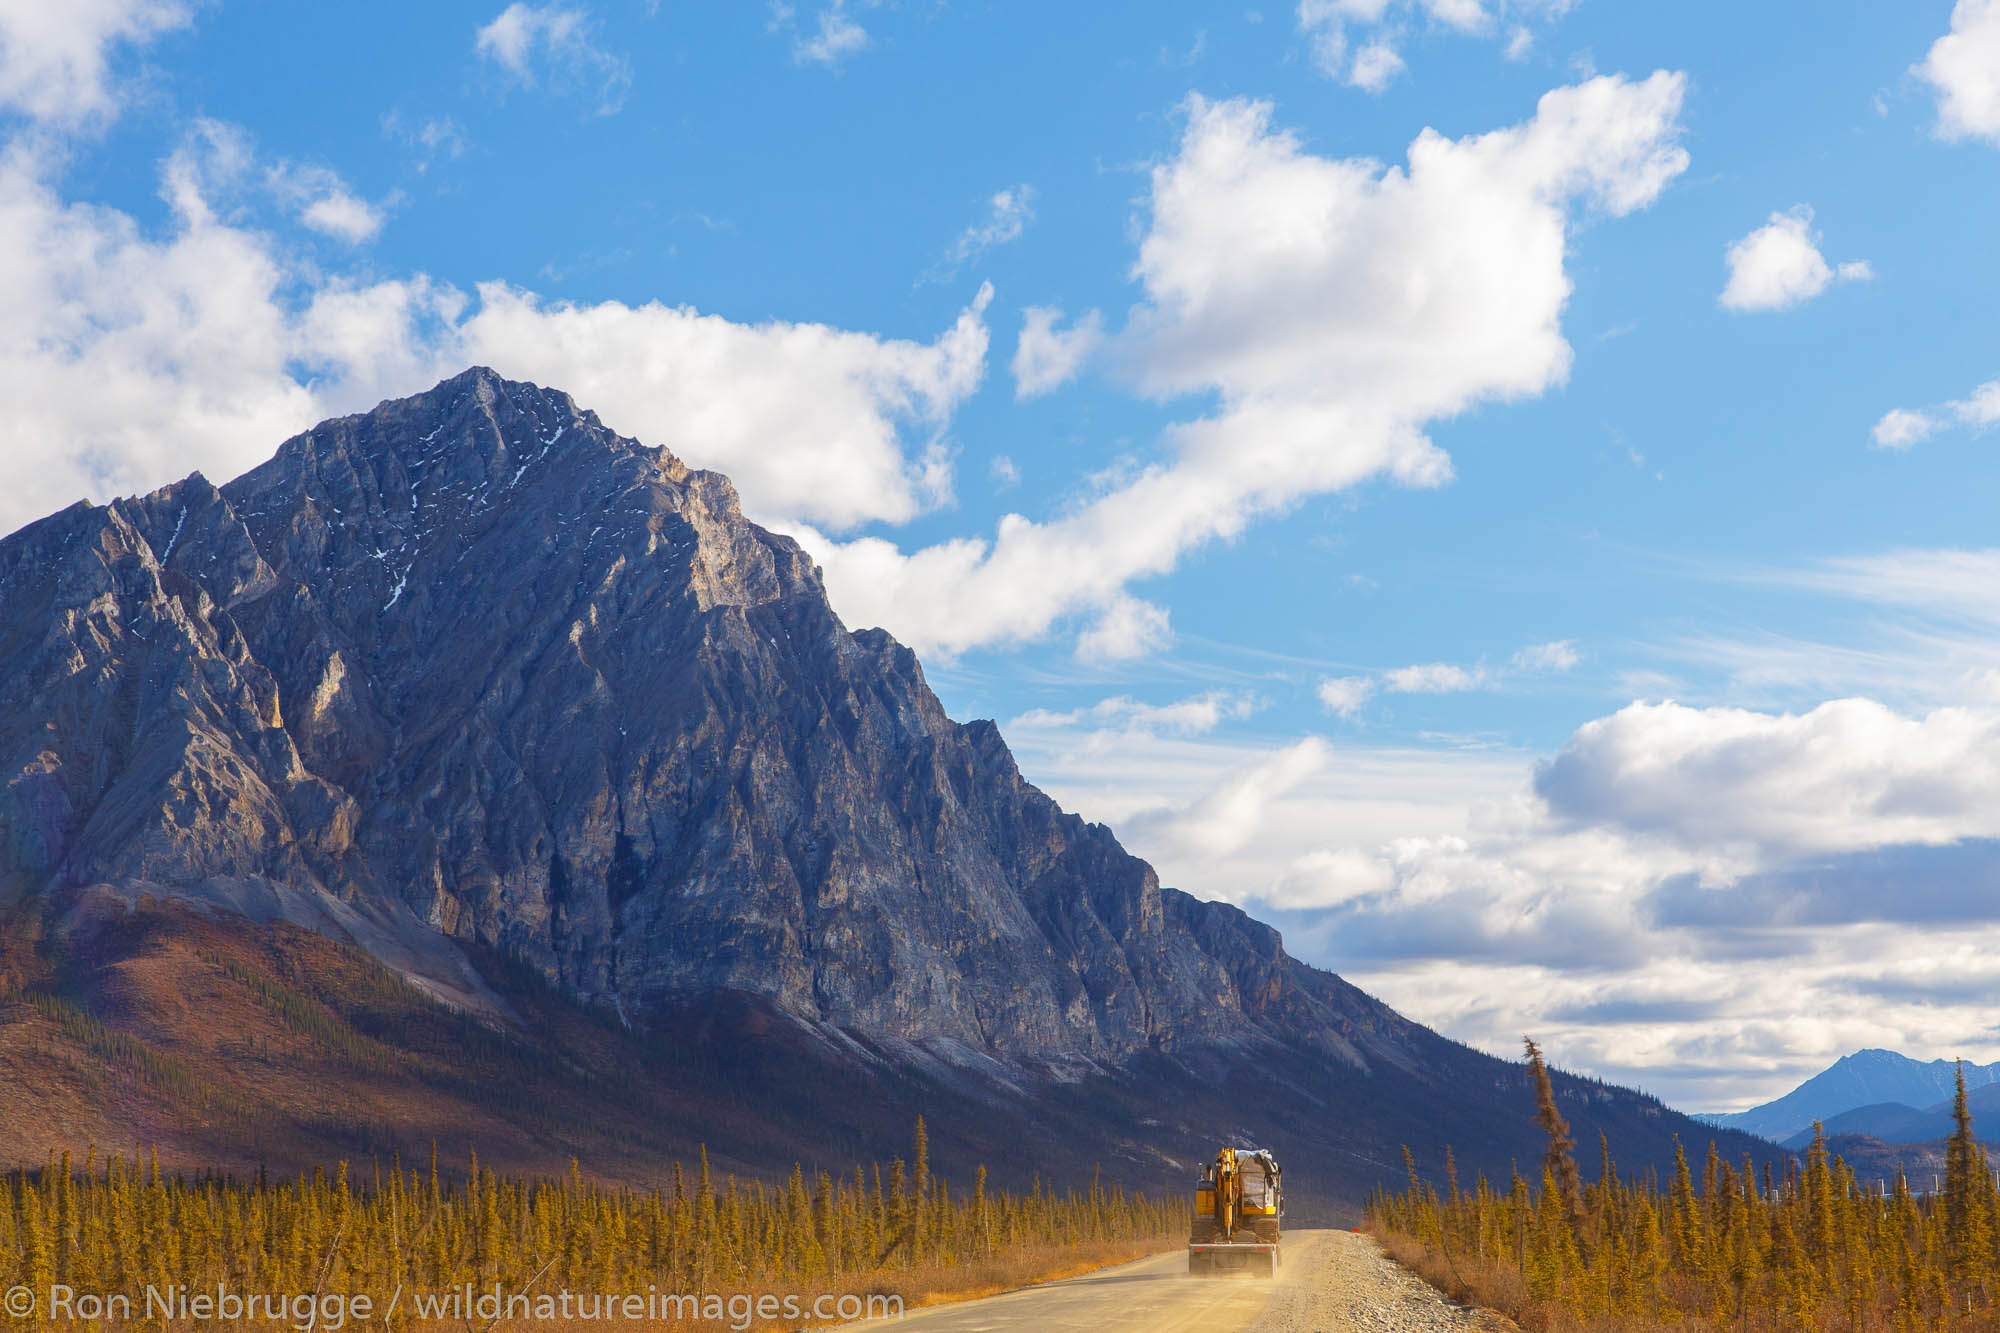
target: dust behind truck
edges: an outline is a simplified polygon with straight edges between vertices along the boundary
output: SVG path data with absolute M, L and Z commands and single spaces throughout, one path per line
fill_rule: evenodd
M 1278 1266 L 1282 1210 L 1281 1170 L 1270 1152 L 1261 1149 L 1223 1148 L 1204 1168 L 1196 1190 L 1193 1227 L 1189 1248 L 1189 1273 L 1196 1274 L 1238 1270 L 1272 1276 Z

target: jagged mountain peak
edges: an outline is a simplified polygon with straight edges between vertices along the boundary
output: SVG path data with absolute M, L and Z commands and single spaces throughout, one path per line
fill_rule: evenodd
M 1387 1132 L 1497 1164 L 1533 1137 L 1526 1115 L 1496 1130 L 1480 1098 L 1519 1085 L 1518 1071 L 1423 1030 L 1340 979 L 1287 957 L 1276 930 L 1165 886 L 1106 829 L 1066 813 L 1022 776 L 996 725 L 949 719 L 912 653 L 883 630 L 848 631 L 798 544 L 748 522 L 727 479 L 616 434 L 566 396 L 475 368 L 422 393 L 304 431 L 257 468 L 219 487 L 197 474 L 147 495 L 73 507 L 0 540 L 0 924 L 33 913 L 88 957 L 116 956 L 119 927 L 145 899 L 255 929 L 282 920 L 354 943 L 434 996 L 508 1024 L 517 1012 L 472 962 L 509 956 L 567 995 L 642 1030 L 724 1010 L 786 1018 L 831 1058 L 891 1059 L 938 1085 L 1050 1089 L 1102 1074 L 1176 1089 L 1201 1079 L 1221 1105 L 1241 1089 L 1296 1142 L 1319 1141 L 1336 1106 L 1395 1129 L 1328 1149 L 1359 1180 L 1394 1170 Z M 1648 1099 L 1575 1086 L 1580 1124 L 1609 1109 L 1660 1148 L 1671 1121 Z
M 98 718 L 112 694 L 137 722 L 128 744 L 93 726 L 33 741 L 0 723 L 0 762 L 63 796 L 33 814 L 0 806 L 7 827 L 36 821 L 36 852 L 12 857 L 10 872 L 62 893 L 172 893 L 235 909 L 252 899 L 288 916 L 352 910 L 520 954 L 579 997 L 634 1017 L 691 994 L 748 990 L 806 1019 L 1012 1059 L 1090 1059 L 1197 1039 L 1265 1040 L 1303 1018 L 1312 1041 L 1344 1061 L 1407 1057 L 1350 1021 L 1362 998 L 1332 978 L 1297 970 L 1239 914 L 1163 891 L 1149 868 L 1025 783 L 992 725 L 966 729 L 945 716 L 911 653 L 881 631 L 847 632 L 797 544 L 748 523 L 727 480 L 616 435 L 565 396 L 474 369 L 421 394 L 317 426 L 220 489 L 198 477 L 90 512 L 101 539 L 73 574 L 94 610 L 9 667 L 21 719 L 57 710 Z M 98 662 L 82 676 L 54 666 L 65 655 Z M 169 660 L 175 685 L 158 695 L 149 684 Z

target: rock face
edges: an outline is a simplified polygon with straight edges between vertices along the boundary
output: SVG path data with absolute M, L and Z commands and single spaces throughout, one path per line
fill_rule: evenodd
M 42 894 L 71 920 L 144 893 L 340 931 L 429 989 L 466 1005 L 501 1006 L 452 943 L 476 940 L 524 958 L 564 991 L 636 1022 L 690 998 L 731 991 L 760 996 L 807 1023 L 922 1047 L 947 1060 L 1059 1071 L 1199 1045 L 1303 1044 L 1356 1069 L 1411 1064 L 1421 1031 L 1338 979 L 1287 958 L 1275 933 L 1233 909 L 1162 888 L 1149 866 L 1024 782 L 994 724 L 947 719 L 912 654 L 882 631 L 844 629 L 802 549 L 744 519 L 729 481 L 615 434 L 566 396 L 474 369 L 415 397 L 323 424 L 285 443 L 272 460 L 219 489 L 198 474 L 140 499 L 71 507 L 0 541 L 0 904 Z

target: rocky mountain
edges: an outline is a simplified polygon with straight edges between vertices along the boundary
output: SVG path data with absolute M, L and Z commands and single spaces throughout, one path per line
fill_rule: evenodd
M 1802 1134 L 1809 1138 L 1813 1121 L 1824 1122 L 1832 1134 L 1836 1118 L 1871 1107 L 1868 1114 L 1841 1121 L 1842 1131 L 1886 1137 L 1914 1132 L 1900 1112 L 1916 1113 L 1950 1104 L 1958 1062 L 1941 1059 L 1924 1062 L 1888 1050 L 1866 1049 L 1843 1057 L 1781 1097 L 1745 1111 L 1703 1116 L 1703 1121 L 1784 1143 Z M 1969 1063 L 1963 1065 L 1968 1090 L 2000 1082 L 2000 1063 L 1983 1066 Z
M 590 1063 L 563 1047 L 582 1015 L 610 1016 L 595 1058 L 615 1066 L 619 1041 L 647 1044 L 661 1081 L 597 1081 L 591 1104 L 651 1124 L 673 1067 L 739 1071 L 745 1045 L 863 1098 L 892 1071 L 910 1107 L 949 1094 L 968 1119 L 1010 1117 L 1128 1142 L 1125 1160 L 1156 1166 L 1227 1132 L 1317 1143 L 1329 1194 L 1347 1196 L 1397 1170 L 1395 1139 L 1499 1171 L 1536 1150 L 1518 1069 L 1439 1038 L 1342 981 L 1287 957 L 1275 932 L 1233 909 L 1166 888 L 1104 828 L 1068 815 L 1022 778 L 994 724 L 946 718 L 913 655 L 881 630 L 847 631 L 800 547 L 745 520 L 730 482 L 614 432 L 566 396 L 479 370 L 285 441 L 272 461 L 219 488 L 198 474 L 142 498 L 73 506 L 0 541 L 0 911 L 8 920 L 1 1018 L 72 1045 L 78 1123 L 118 1126 L 84 1074 L 107 1051 L 148 1075 L 166 1133 L 197 1119 L 169 1095 L 182 1059 L 194 1080 L 232 1048 L 180 994 L 235 1006 L 249 993 L 329 1069 L 368 1056 L 398 1092 L 352 1123 L 288 1103 L 258 1120 L 271 1153 L 273 1114 L 317 1145 L 394 1140 L 412 1099 L 461 1096 L 436 1076 L 462 1052 L 367 968 L 545 1059 L 537 1077 Z M 1697 1127 L 1637 1094 L 1564 1079 L 1580 1129 L 1605 1128 L 1645 1160 Z M 873 1122 L 793 1091 L 770 1139 L 844 1126 L 858 1145 Z M 1142 1130 L 1119 1097 L 1174 1113 Z M 38 1162 L 49 1144 L 0 1144 Z M 967 1153 L 996 1139 L 967 1128 Z

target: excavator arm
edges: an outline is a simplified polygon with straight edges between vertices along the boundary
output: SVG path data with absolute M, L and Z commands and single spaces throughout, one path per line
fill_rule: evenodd
M 1271 1275 L 1278 1264 L 1279 1230 L 1282 1200 L 1280 1172 L 1274 1157 L 1266 1150 L 1222 1148 L 1205 1168 L 1197 1186 L 1194 1226 L 1189 1248 L 1189 1272 L 1193 1273 L 1245 1268 Z

